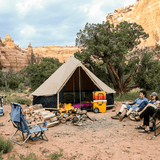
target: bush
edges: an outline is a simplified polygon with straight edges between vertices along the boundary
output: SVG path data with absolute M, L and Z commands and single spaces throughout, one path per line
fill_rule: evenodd
M 7 102 L 12 103 L 10 102 L 14 102 L 22 104 L 27 104 L 31 103 L 31 100 L 28 99 L 24 97 L 25 98 L 16 97 L 12 97 L 8 96 L 7 98 Z
M 21 92 L 22 92 L 26 89 L 24 83 L 20 83 L 18 86 L 18 88 L 20 91 Z
M 24 79 L 23 76 L 22 76 L 19 74 L 15 74 L 10 77 L 9 78 L 7 82 L 9 86 L 9 88 L 13 89 L 13 90 L 17 88 L 18 88 L 19 84 L 23 83 Z
M 59 157 L 62 157 L 63 155 L 60 150 L 60 153 L 56 152 L 57 153 L 53 153 L 48 156 L 46 156 L 46 158 L 50 158 L 52 160 L 59 160 Z
M 30 81 L 31 92 L 32 91 L 34 91 L 36 89 L 47 79 L 63 64 L 61 63 L 60 63 L 58 59 L 50 58 L 42 58 L 42 60 L 40 64 L 39 65 L 37 64 L 32 64 L 27 67 L 25 71 L 26 73 L 26 77 L 28 77 Z
M 132 101 L 132 102 L 138 98 L 139 96 L 139 91 L 134 91 L 136 92 L 131 91 L 127 93 L 126 93 L 121 96 L 119 96 L 115 95 L 114 99 L 117 101 Z
M 0 153 L 6 153 L 10 152 L 13 147 L 12 143 L 9 139 L 7 140 L 2 137 L 0 137 Z
M 36 155 L 35 153 L 31 153 L 25 157 L 24 155 L 20 155 L 20 157 L 18 158 L 25 160 L 39 160 L 39 159 Z
M 144 88 L 146 90 L 153 90 L 157 92 L 160 92 L 160 62 L 157 60 L 152 59 L 153 55 L 154 54 L 150 53 L 145 55 L 144 56 L 142 60 L 142 66 L 139 71 L 138 76 L 135 78 L 136 82 L 140 88 Z

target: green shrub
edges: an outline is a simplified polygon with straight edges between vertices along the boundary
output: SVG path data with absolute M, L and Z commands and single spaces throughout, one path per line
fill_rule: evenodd
M 24 83 L 20 83 L 18 86 L 18 88 L 21 92 L 25 90 L 26 89 Z
M 9 160 L 18 160 L 15 158 L 15 154 L 12 155 L 12 156 L 7 159 Z
M 45 156 L 52 159 L 50 160 L 59 160 L 59 157 L 63 156 L 63 154 L 57 152 L 52 154 L 50 154 L 49 156 Z
M 32 101 L 26 98 L 19 98 L 18 100 L 17 98 L 17 103 L 24 104 L 32 103 L 30 102 Z
M 121 97 L 116 95 L 115 94 L 114 99 L 117 101 L 133 101 L 139 97 L 139 91 L 134 91 L 136 92 L 131 91 L 130 92 L 123 94 Z
M 0 153 L 6 153 L 10 152 L 13 147 L 12 143 L 8 138 L 7 140 L 2 137 L 0 137 Z
M 13 97 L 9 96 L 8 95 L 7 100 L 9 103 L 14 102 L 22 104 L 27 104 L 31 103 L 31 100 L 28 99 L 24 97 L 23 98 L 17 97 Z
M 19 158 L 23 160 L 40 160 L 35 153 L 31 153 L 25 157 L 24 155 L 20 155 Z
M 0 151 L 0 160 L 4 160 L 3 159 L 1 155 L 3 154 L 3 151 Z

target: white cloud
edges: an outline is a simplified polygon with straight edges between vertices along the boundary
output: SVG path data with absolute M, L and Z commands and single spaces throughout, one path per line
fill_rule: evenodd
M 23 2 L 19 2 L 16 4 L 14 5 L 16 6 L 19 13 L 19 14 L 26 15 L 27 12 L 31 10 L 30 9 L 34 6 L 34 8 L 39 8 L 39 9 L 43 8 L 43 2 L 45 1 L 41 0 L 24 0 Z
M 92 6 L 90 4 L 86 4 L 79 7 L 79 9 L 80 11 L 85 12 L 85 13 L 89 11 L 89 8 Z
M 116 6 L 116 1 L 104 0 L 98 1 L 100 0 L 93 0 L 91 1 L 87 4 L 79 6 L 79 10 L 86 13 L 86 16 L 89 18 L 86 18 L 90 21 L 88 22 L 95 23 L 102 23 L 100 22 L 105 21 L 105 18 L 107 14 L 107 11 L 108 7 L 113 6 L 111 7 Z M 105 5 L 106 9 L 107 10 L 103 9 L 102 9 Z M 114 10 L 113 11 L 114 13 Z
M 102 16 L 104 15 L 102 10 L 101 9 L 102 5 L 103 7 L 104 2 L 103 1 L 99 1 L 99 2 L 98 4 L 96 0 L 94 3 L 89 10 L 89 11 L 88 15 L 91 22 L 93 21 L 95 23 L 94 21 L 100 22 L 100 20 L 104 19 L 105 21 L 105 17 Z
M 26 37 L 30 37 L 34 36 L 35 32 L 36 34 L 36 29 L 35 31 L 34 27 L 28 25 L 26 26 L 22 29 L 20 31 L 21 34 Z
M 86 22 L 93 23 L 101 23 L 106 20 L 106 16 L 117 8 L 125 7 L 136 2 L 136 0 L 87 0 L 89 1 L 83 0 L 79 1 L 71 0 L 66 1 L 64 0 L 7 0 L 0 0 L 0 14 L 2 18 L 0 20 L 0 37 L 5 37 L 5 34 L 10 34 L 11 38 L 18 43 L 21 47 L 27 45 L 29 41 L 34 45 L 43 46 L 52 44 L 61 45 L 65 45 L 74 44 L 77 32 L 85 26 Z

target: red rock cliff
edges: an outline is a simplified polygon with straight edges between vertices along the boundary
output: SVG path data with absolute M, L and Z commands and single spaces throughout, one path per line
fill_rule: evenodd
M 112 23 L 116 24 L 123 21 L 126 21 L 134 23 L 135 22 L 140 25 L 144 28 L 145 32 L 149 34 L 149 38 L 144 42 L 141 43 L 140 46 L 155 46 L 156 43 L 160 45 L 160 0 L 137 0 L 135 4 L 129 6 L 116 9 L 114 13 L 109 13 L 106 17 L 106 21 L 110 21 Z
M 1 70 L 6 71 L 10 69 L 17 71 L 21 70 L 23 68 L 28 65 L 27 60 L 27 53 L 26 51 L 21 49 L 18 45 L 15 45 L 13 40 L 11 39 L 9 35 L 6 35 L 5 38 L 5 42 L 3 39 L 3 43 L 1 39 L 0 40 L 0 69 L 3 69 Z
M 69 58 L 76 52 L 80 50 L 78 47 L 74 46 L 45 46 L 43 47 L 34 47 L 33 49 L 33 53 L 36 54 L 42 55 L 44 57 L 51 57 L 59 59 L 59 61 L 63 63 L 64 62 Z
M 19 71 L 25 67 L 32 63 L 39 63 L 42 57 L 51 57 L 59 59 L 60 62 L 64 62 L 69 58 L 76 52 L 81 49 L 77 48 L 79 47 L 71 46 L 62 47 L 58 46 L 54 46 L 36 47 L 32 48 L 30 41 L 27 49 L 22 49 L 18 46 L 20 45 L 15 45 L 14 42 L 9 35 L 5 35 L 5 40 L 1 40 L 1 37 L 0 40 L 0 69 L 4 70 L 2 71 L 7 71 L 10 69 L 17 71 Z M 33 59 L 31 58 L 34 53 L 35 59 Z

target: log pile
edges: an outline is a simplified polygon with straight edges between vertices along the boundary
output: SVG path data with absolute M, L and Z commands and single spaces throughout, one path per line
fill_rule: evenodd
M 82 125 L 82 122 L 89 118 L 91 121 L 92 119 L 88 117 L 86 110 L 74 109 L 70 110 L 66 113 L 60 114 L 60 112 L 58 111 L 49 111 L 44 108 L 37 106 L 39 107 L 33 106 L 31 106 L 24 110 L 25 119 L 27 123 L 28 126 L 38 125 L 37 124 L 43 125 L 46 120 L 47 124 L 47 128 L 52 127 L 60 123 L 64 124 L 65 123 L 68 121 L 71 121 L 74 125 L 78 125 L 78 126 Z

